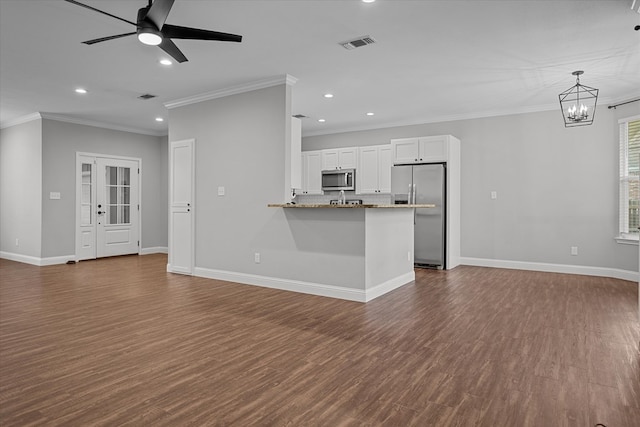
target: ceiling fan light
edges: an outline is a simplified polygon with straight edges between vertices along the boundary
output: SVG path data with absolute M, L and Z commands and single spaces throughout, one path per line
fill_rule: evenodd
M 160 32 L 152 28 L 146 28 L 140 28 L 137 36 L 140 42 L 144 43 L 143 44 L 156 46 L 162 43 L 162 37 Z

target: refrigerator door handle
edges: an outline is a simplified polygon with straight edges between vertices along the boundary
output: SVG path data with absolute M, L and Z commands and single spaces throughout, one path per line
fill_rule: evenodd
M 413 184 L 412 200 L 412 204 L 415 204 L 416 202 L 416 195 L 417 187 L 416 189 L 417 184 Z

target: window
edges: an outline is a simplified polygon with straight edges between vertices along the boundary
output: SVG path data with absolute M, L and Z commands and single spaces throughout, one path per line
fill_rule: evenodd
M 621 239 L 638 240 L 640 223 L 640 205 L 639 205 L 640 193 L 640 115 L 626 119 L 620 120 L 620 183 L 619 181 L 620 191 L 619 231 Z

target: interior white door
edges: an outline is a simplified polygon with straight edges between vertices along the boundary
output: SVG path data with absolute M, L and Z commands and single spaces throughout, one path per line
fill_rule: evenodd
M 139 253 L 139 248 L 139 163 L 133 160 L 109 158 L 96 158 L 97 181 L 97 239 L 96 243 L 97 257 L 101 257 Z
M 170 142 L 169 165 L 170 169 L 169 192 L 170 201 L 169 224 L 169 252 L 168 271 L 185 274 L 192 274 L 194 263 L 194 200 L 195 140 Z

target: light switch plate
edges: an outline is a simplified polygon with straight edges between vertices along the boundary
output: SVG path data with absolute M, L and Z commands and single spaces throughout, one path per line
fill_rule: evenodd
M 61 199 L 61 193 L 59 192 L 50 192 L 50 199 L 53 200 L 57 200 Z

